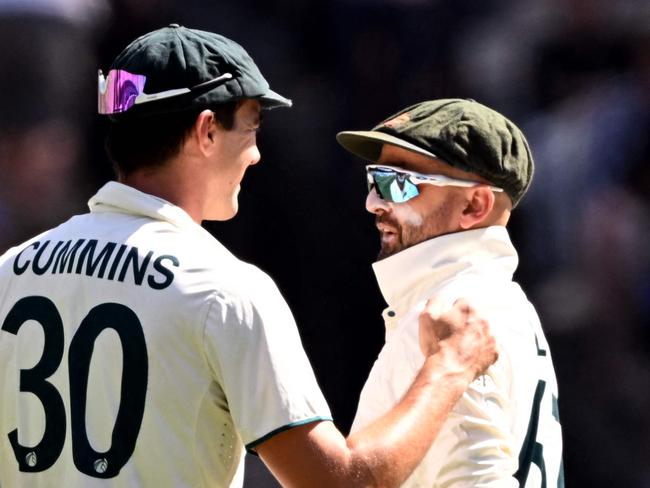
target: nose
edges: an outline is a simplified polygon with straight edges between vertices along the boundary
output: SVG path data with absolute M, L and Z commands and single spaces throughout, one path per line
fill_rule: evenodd
M 366 210 L 371 213 L 378 214 L 386 212 L 390 210 L 390 208 L 387 202 L 380 198 L 375 189 L 370 190 L 366 199 Z
M 259 162 L 261 158 L 261 154 L 257 145 L 255 144 L 251 149 L 251 153 L 250 157 L 251 157 L 250 165 L 254 165 L 258 163 Z

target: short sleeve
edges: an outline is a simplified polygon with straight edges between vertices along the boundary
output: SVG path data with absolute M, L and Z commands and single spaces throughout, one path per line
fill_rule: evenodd
M 204 348 L 207 359 L 214 371 L 227 399 L 228 407 L 244 444 L 250 450 L 271 436 L 294 426 L 321 420 L 331 420 L 331 413 L 317 383 L 311 366 L 304 351 L 292 313 L 273 281 L 260 271 L 253 267 L 246 291 L 217 293 L 209 307 L 204 330 Z

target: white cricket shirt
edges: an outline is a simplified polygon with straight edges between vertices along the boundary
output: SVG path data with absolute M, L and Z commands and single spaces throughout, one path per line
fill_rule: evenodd
M 242 486 L 244 446 L 251 448 L 273 434 L 294 425 L 332 418 L 305 354 L 291 313 L 273 281 L 257 267 L 241 262 L 179 208 L 163 200 L 115 182 L 106 184 L 89 202 L 91 212 L 68 221 L 7 252 L 0 260 L 0 485 L 4 487 L 219 487 Z
M 563 486 L 561 463 L 562 441 L 557 409 L 557 384 L 548 346 L 535 311 L 520 288 L 511 280 L 519 260 L 505 227 L 490 227 L 441 236 L 408 248 L 373 265 L 383 295 L 389 306 L 383 313 L 386 327 L 386 341 L 363 388 L 352 430 L 358 430 L 387 411 L 400 400 L 416 376 L 424 360 L 418 341 L 418 317 L 428 299 L 435 296 L 446 308 L 459 298 L 466 298 L 490 324 L 500 349 L 500 358 L 486 374 L 475 381 L 457 404 L 425 458 L 405 483 L 403 487 L 550 487 Z

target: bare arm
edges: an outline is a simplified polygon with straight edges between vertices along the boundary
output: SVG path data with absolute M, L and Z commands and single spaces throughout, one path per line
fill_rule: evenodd
M 286 487 L 397 487 L 406 479 L 426 453 L 452 408 L 471 382 L 497 358 L 495 341 L 488 333 L 487 322 L 476 318 L 474 312 L 464 303 L 458 302 L 451 311 L 438 318 L 430 302 L 420 318 L 421 343 L 426 359 L 422 368 L 411 386 L 399 403 L 383 416 L 365 428 L 345 439 L 331 422 L 317 422 L 290 429 L 269 439 L 257 447 L 257 451 L 279 481 Z

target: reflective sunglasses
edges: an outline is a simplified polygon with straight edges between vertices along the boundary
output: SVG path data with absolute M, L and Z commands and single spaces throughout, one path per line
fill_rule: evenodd
M 419 191 L 416 185 L 427 184 L 438 186 L 472 187 L 485 184 L 480 182 L 458 179 L 443 175 L 433 174 L 423 174 L 396 167 L 372 164 L 366 166 L 367 180 L 367 184 L 369 192 L 374 188 L 379 196 L 386 202 L 401 203 L 405 202 L 419 195 Z M 503 192 L 501 188 L 487 185 L 491 190 L 497 192 Z
M 137 105 L 157 100 L 169 98 L 194 92 L 207 91 L 219 84 L 232 78 L 231 73 L 225 73 L 214 79 L 199 84 L 191 88 L 179 88 L 151 94 L 144 94 L 144 87 L 146 80 L 146 76 L 133 74 L 121 69 L 111 69 L 105 77 L 100 69 L 98 73 L 98 113 L 103 114 L 114 114 L 124 112 Z

